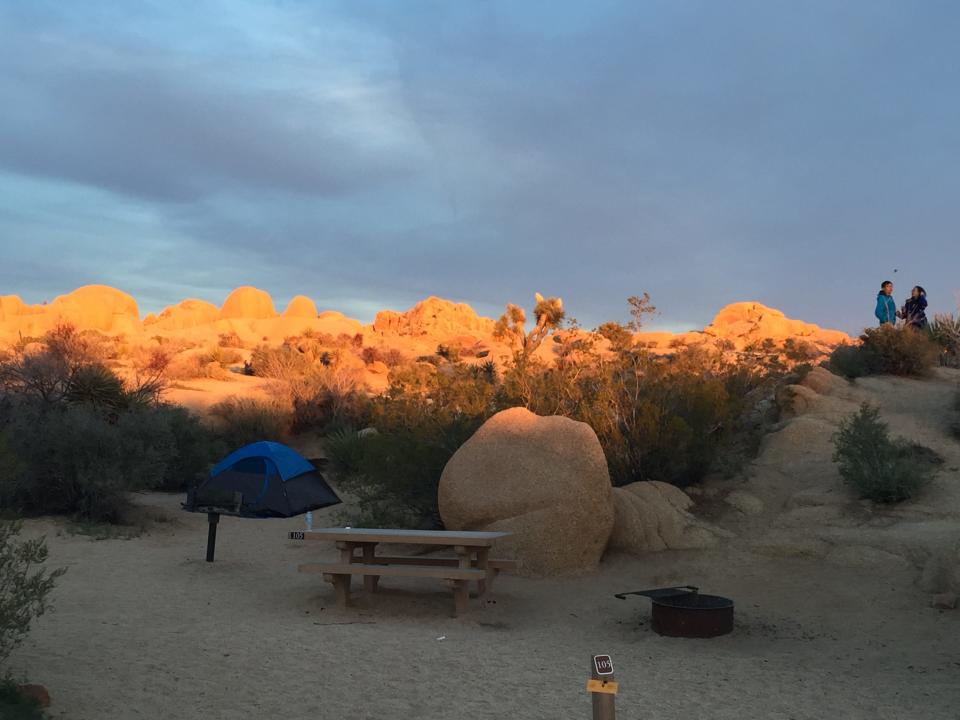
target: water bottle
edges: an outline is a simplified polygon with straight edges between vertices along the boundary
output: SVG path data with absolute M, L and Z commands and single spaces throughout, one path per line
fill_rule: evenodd
M 313 520 L 312 511 L 308 511 L 305 516 L 306 522 L 306 531 L 312 531 Z

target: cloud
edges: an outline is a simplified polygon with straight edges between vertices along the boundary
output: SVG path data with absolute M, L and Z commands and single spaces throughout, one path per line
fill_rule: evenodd
M 960 104 L 954 92 L 960 13 L 951 4 L 806 4 L 678 2 L 574 4 L 538 2 L 271 3 L 250 1 L 190 4 L 0 4 L 0 169 L 6 173 L 0 197 L 0 240 L 32 238 L 15 256 L 26 272 L 0 271 L 5 292 L 59 284 L 98 273 L 155 303 L 174 302 L 187 293 L 218 301 L 233 284 L 261 284 L 281 299 L 302 291 L 368 317 L 371 306 L 403 307 L 430 293 L 466 300 L 492 315 L 507 301 L 526 302 L 535 289 L 558 295 L 584 324 L 626 318 L 625 297 L 649 289 L 662 311 L 662 325 L 703 324 L 724 303 L 755 298 L 805 319 L 853 330 L 869 320 L 872 288 L 894 266 L 946 302 L 957 284 L 942 259 L 954 251 L 956 165 L 951 150 L 960 147 Z

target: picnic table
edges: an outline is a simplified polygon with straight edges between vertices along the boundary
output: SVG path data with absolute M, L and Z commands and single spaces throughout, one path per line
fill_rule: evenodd
M 490 551 L 496 540 L 511 535 L 505 532 L 449 531 L 432 531 L 356 528 L 325 528 L 288 533 L 288 538 L 296 540 L 334 542 L 340 553 L 340 561 L 336 563 L 306 563 L 298 566 L 298 572 L 319 573 L 335 587 L 338 606 L 345 607 L 349 605 L 352 576 L 362 576 L 365 592 L 376 593 L 380 577 L 429 577 L 443 579 L 452 587 L 456 613 L 461 614 L 469 608 L 470 582 L 477 582 L 477 596 L 482 597 L 489 592 L 498 573 L 515 569 L 513 561 L 490 558 Z M 392 545 L 429 546 L 453 549 L 455 555 L 451 557 L 390 556 L 377 554 L 378 545 L 388 543 Z

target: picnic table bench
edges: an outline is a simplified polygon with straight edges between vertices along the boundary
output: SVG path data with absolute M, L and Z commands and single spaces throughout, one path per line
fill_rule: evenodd
M 516 569 L 513 561 L 489 558 L 490 550 L 496 540 L 510 534 L 503 532 L 437 531 L 354 528 L 327 528 L 288 533 L 289 539 L 334 542 L 340 553 L 340 561 L 336 563 L 305 563 L 298 566 L 298 572 L 322 574 L 335 588 L 338 607 L 349 605 L 352 576 L 363 576 L 365 592 L 376 593 L 380 577 L 428 577 L 446 580 L 453 590 L 456 614 L 461 614 L 468 609 L 470 582 L 477 582 L 477 595 L 483 597 L 490 589 L 499 572 Z M 386 543 L 394 545 L 429 546 L 453 548 L 455 557 L 428 557 L 376 555 L 377 546 Z

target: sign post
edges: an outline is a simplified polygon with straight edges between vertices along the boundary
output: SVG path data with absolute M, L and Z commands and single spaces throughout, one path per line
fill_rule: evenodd
M 591 677 L 587 682 L 587 689 L 592 695 L 593 720 L 615 720 L 615 699 L 618 689 L 618 684 L 614 678 L 614 670 L 612 660 L 609 655 L 593 655 L 591 659 Z

